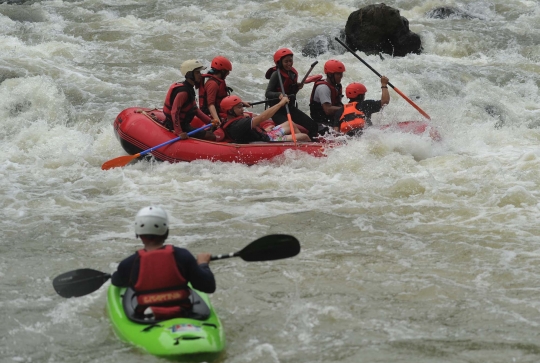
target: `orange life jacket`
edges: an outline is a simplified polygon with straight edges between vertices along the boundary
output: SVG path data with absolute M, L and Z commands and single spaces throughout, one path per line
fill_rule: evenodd
M 212 74 L 202 74 L 201 86 L 199 88 L 199 107 L 205 114 L 210 115 L 210 112 L 208 108 L 207 96 L 205 86 L 206 83 L 212 81 L 217 82 L 219 87 L 214 105 L 218 114 L 220 113 L 220 104 L 223 98 L 227 97 L 230 93 L 228 88 L 227 88 L 225 80 L 219 78 Z
M 314 99 L 315 92 L 317 87 L 324 84 L 328 86 L 331 92 L 331 106 L 341 106 L 342 104 L 341 100 L 343 96 L 342 93 L 342 88 L 341 84 L 337 85 L 333 85 L 325 80 L 321 80 L 316 82 L 315 82 L 310 98 L 310 110 L 311 118 L 318 123 L 332 123 L 331 116 L 326 115 L 322 106 L 321 102 L 315 102 Z
M 179 115 L 180 121 L 182 125 L 189 125 L 196 113 L 197 107 L 195 100 L 195 92 L 194 88 L 190 84 L 182 83 L 173 83 L 170 87 L 166 96 L 163 108 L 163 112 L 166 118 L 165 124 L 169 129 L 173 129 L 172 120 L 171 109 L 175 99 L 179 92 L 187 92 L 188 96 L 188 101 L 184 103 L 179 111 Z
M 191 309 L 191 304 L 189 299 L 190 293 L 187 285 L 187 281 L 178 268 L 174 255 L 174 249 L 172 245 L 168 245 L 160 249 L 151 251 L 139 250 L 140 268 L 137 282 L 133 288 L 137 295 L 138 306 L 137 311 L 142 312 L 149 306 L 152 310 L 156 319 L 161 320 L 180 316 L 183 309 Z
M 363 129 L 365 125 L 365 114 L 361 111 L 356 108 L 357 102 L 353 102 L 348 104 L 344 105 L 343 113 L 340 119 L 340 131 L 343 133 L 347 133 L 347 132 L 359 129 Z

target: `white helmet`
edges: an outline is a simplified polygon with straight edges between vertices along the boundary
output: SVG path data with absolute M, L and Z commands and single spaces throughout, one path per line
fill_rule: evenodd
M 135 231 L 137 236 L 144 235 L 155 235 L 162 236 L 166 234 L 168 230 L 168 217 L 166 211 L 160 207 L 150 206 L 141 209 L 137 214 L 135 218 Z
M 203 70 L 207 68 L 199 61 L 197 60 L 186 60 L 181 64 L 180 69 L 181 73 L 186 77 L 187 73 L 195 70 L 200 68 L 200 70 Z

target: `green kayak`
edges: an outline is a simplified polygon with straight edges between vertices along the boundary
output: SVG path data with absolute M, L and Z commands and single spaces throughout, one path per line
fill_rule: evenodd
M 132 289 L 121 288 L 111 285 L 108 290 L 107 310 L 116 334 L 123 340 L 145 350 L 149 353 L 157 356 L 171 358 L 176 360 L 195 361 L 210 361 L 216 359 L 224 349 L 225 340 L 223 327 L 206 294 L 192 289 L 191 294 L 193 310 L 189 317 L 176 318 L 164 321 L 144 320 L 134 317 L 134 312 L 137 300 Z

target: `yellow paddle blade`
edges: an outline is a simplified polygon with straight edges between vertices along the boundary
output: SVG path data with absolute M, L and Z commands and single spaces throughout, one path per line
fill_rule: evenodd
M 103 170 L 107 170 L 118 167 L 122 167 L 126 165 L 133 160 L 139 157 L 141 153 L 137 153 L 139 154 L 122 156 L 110 160 L 104 163 L 101 168 Z

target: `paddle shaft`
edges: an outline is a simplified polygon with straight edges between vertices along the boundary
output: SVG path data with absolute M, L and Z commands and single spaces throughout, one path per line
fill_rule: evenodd
M 409 98 L 404 94 L 397 88 L 389 82 L 388 81 L 388 85 L 410 104 L 425 117 L 430 120 L 431 120 L 430 116 L 426 113 Z M 335 37 L 335 40 L 341 44 L 344 47 L 372 71 L 380 78 L 383 76 L 379 73 L 360 57 L 348 46 L 339 39 L 340 38 Z
M 230 258 L 234 257 L 238 257 L 240 256 L 239 252 L 235 252 L 237 253 L 222 254 L 216 255 L 212 255 L 210 260 L 212 261 L 222 259 Z
M 156 146 L 146 150 L 139 153 L 137 157 L 139 157 L 151 152 L 157 149 L 175 142 L 181 140 L 181 139 L 182 138 L 178 137 L 173 139 Z M 210 123 L 187 133 L 188 136 L 190 136 L 208 128 L 212 126 L 212 124 Z
M 310 68 L 307 72 L 306 74 L 302 80 L 300 84 L 303 85 L 305 82 L 307 78 L 318 62 L 319 61 L 314 61 L 316 62 L 312 63 Z
M 289 125 L 294 144 L 295 144 L 296 147 L 297 142 L 293 124 L 290 113 L 289 109 L 288 104 L 285 104 L 287 115 Z M 281 89 L 282 96 L 286 96 L 284 88 L 280 70 L 279 67 L 277 69 L 278 77 Z
M 252 106 L 265 103 L 274 102 L 279 101 L 279 98 L 275 99 L 271 99 L 260 101 L 254 102 L 250 102 L 251 107 Z

